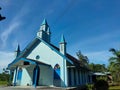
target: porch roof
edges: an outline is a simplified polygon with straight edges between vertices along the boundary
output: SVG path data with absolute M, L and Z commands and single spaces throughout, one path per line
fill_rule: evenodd
M 19 66 L 21 61 L 24 62 L 25 61 L 31 63 L 29 64 L 41 65 L 48 66 L 52 66 L 50 65 L 36 60 L 25 58 L 19 58 L 17 59 L 16 59 L 11 63 L 8 65 L 8 68 L 15 67 L 15 66 Z

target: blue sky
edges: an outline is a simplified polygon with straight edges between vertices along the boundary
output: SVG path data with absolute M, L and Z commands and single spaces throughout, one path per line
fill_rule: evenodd
M 79 49 L 85 55 L 87 55 L 90 61 L 90 62 L 104 64 L 108 65 L 108 60 L 111 55 L 109 51 L 109 49 L 113 47 L 114 48 L 119 49 L 120 45 L 120 0 L 0 0 L 0 5 L 2 8 L 0 12 L 3 16 L 6 16 L 6 20 L 1 21 L 0 24 L 0 73 L 2 69 L 2 68 L 7 66 L 7 64 L 11 62 L 14 58 L 14 52 L 19 42 L 22 51 L 31 40 L 36 37 L 36 34 L 39 29 L 42 22 L 44 18 L 46 18 L 50 27 L 52 34 L 51 40 L 54 45 L 59 46 L 59 42 L 61 37 L 61 34 L 64 34 L 67 44 L 67 52 L 76 57 L 76 53 Z

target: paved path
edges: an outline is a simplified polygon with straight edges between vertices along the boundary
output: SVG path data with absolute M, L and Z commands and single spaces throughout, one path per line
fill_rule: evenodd
M 37 87 L 37 88 L 33 88 L 33 87 L 0 87 L 0 90 L 66 90 L 65 88 L 56 88 L 56 87 Z M 68 89 L 67 89 L 68 90 Z

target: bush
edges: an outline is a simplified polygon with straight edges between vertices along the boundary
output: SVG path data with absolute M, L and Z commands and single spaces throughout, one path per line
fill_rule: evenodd
M 108 82 L 104 80 L 100 80 L 96 81 L 96 83 L 94 85 L 94 90 L 108 90 L 109 88 Z
M 89 90 L 93 90 L 93 84 L 88 84 L 86 85 L 88 89 Z

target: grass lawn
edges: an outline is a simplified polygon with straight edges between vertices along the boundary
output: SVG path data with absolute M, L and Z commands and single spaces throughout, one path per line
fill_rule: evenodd
M 110 85 L 109 90 L 120 90 L 120 86 L 111 86 Z
M 7 86 L 7 81 L 0 81 L 0 86 Z

